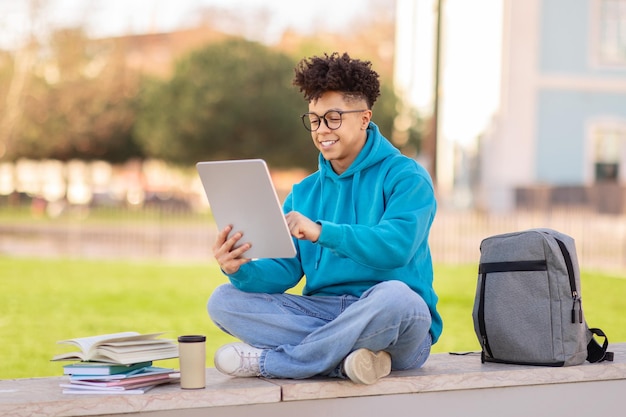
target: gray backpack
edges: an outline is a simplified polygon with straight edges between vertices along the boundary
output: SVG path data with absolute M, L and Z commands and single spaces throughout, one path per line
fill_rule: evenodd
M 583 313 L 579 270 L 574 240 L 569 236 L 550 229 L 531 229 L 525 231 L 510 233 L 488 237 L 481 242 L 478 282 L 473 311 L 474 328 L 482 349 L 482 361 L 531 365 L 556 366 L 567 366 L 613 359 L 612 353 L 607 351 L 608 339 L 602 330 L 588 328 Z M 594 334 L 605 338 L 602 347 L 595 341 Z

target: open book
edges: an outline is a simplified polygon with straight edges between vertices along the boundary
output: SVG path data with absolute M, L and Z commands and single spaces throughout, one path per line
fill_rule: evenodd
M 69 344 L 78 347 L 81 351 L 57 354 L 51 360 L 56 361 L 71 360 L 90 361 L 123 364 L 130 364 L 178 357 L 178 347 L 175 341 L 168 339 L 158 339 L 163 333 L 141 334 L 134 332 L 116 333 L 58 341 L 59 344 Z

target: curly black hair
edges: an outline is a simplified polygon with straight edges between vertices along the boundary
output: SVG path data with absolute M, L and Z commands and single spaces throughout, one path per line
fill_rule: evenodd
M 330 55 L 325 53 L 323 57 L 315 56 L 311 58 L 301 60 L 295 68 L 295 77 L 292 84 L 299 87 L 300 92 L 304 93 L 304 98 L 308 101 L 319 99 L 324 92 L 335 91 L 343 93 L 347 98 L 358 99 L 364 99 L 370 109 L 380 94 L 380 88 L 379 75 L 371 69 L 372 65 L 370 61 L 364 61 L 357 59 L 352 59 L 346 52 L 341 55 L 335 52 Z

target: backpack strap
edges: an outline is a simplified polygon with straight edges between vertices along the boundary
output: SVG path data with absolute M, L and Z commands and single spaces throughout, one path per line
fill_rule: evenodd
M 604 332 L 600 329 L 596 328 L 590 328 L 589 330 L 592 334 L 589 342 L 587 346 L 588 355 L 587 360 L 591 363 L 599 362 L 604 361 L 613 361 L 614 352 L 607 352 L 609 342 L 607 337 Z M 593 335 L 597 335 L 604 338 L 604 341 L 601 347 L 598 343 L 594 338 Z

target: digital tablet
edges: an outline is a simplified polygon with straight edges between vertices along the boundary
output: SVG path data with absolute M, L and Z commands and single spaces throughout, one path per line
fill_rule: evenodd
M 261 159 L 249 159 L 245 160 L 231 160 L 200 162 L 196 164 L 214 219 L 219 231 L 230 225 L 234 226 L 232 232 L 243 231 L 243 237 L 239 243 L 250 242 L 253 246 L 243 255 L 248 258 L 290 258 L 296 256 L 296 249 L 291 235 L 266 163 Z

